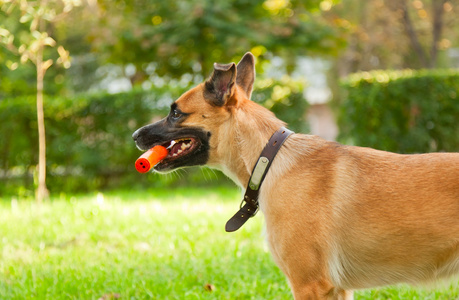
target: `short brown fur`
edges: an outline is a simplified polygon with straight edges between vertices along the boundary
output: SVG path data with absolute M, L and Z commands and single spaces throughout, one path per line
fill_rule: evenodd
M 261 188 L 259 201 L 261 210 L 265 217 L 268 243 L 275 261 L 288 278 L 295 299 L 353 299 L 352 290 L 405 282 L 414 284 L 432 281 L 457 274 L 459 270 L 459 153 L 441 153 L 410 155 L 402 155 L 366 148 L 346 146 L 310 135 L 294 134 L 288 138 L 275 159 Z M 254 74 L 253 56 L 248 52 L 237 67 L 237 83 L 225 84 L 219 95 L 220 104 L 208 98 L 205 82 L 184 94 L 175 102 L 180 110 L 189 115 L 179 126 L 201 128 L 210 133 L 208 165 L 221 170 L 243 188 L 247 186 L 250 174 L 264 146 L 274 132 L 285 124 L 276 118 L 273 113 L 250 100 Z M 219 72 L 224 72 L 230 65 L 221 65 Z M 214 73 L 213 82 L 220 80 Z

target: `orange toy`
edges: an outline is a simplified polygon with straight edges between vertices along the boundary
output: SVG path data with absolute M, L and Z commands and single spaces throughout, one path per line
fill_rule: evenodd
M 168 149 L 162 146 L 158 145 L 157 145 L 144 153 L 136 160 L 135 165 L 136 170 L 141 173 L 145 173 L 149 171 L 159 162 L 166 157 L 168 153 Z

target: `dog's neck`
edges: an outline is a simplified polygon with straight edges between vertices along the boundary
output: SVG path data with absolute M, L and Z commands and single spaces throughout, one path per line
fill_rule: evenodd
M 261 152 L 272 135 L 277 130 L 286 124 L 276 118 L 272 112 L 265 108 L 249 100 L 242 100 L 248 102 L 243 105 L 233 108 L 232 118 L 226 132 L 222 132 L 222 146 L 226 147 L 225 156 L 221 157 L 222 161 L 222 171 L 240 186 L 246 188 L 254 166 L 258 159 Z

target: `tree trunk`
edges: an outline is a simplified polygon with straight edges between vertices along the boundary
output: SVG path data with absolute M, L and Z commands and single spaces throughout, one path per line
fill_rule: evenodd
M 44 119 L 43 96 L 43 85 L 45 70 L 43 67 L 43 51 L 44 45 L 40 45 L 40 47 L 37 53 L 36 69 L 37 73 L 37 121 L 38 125 L 39 145 L 38 177 L 38 185 L 36 193 L 36 200 L 40 203 L 49 196 L 49 192 L 46 186 L 46 147 L 45 124 Z
M 430 54 L 431 52 L 431 58 L 430 67 L 434 68 L 437 64 L 437 62 L 439 43 L 442 35 L 443 25 L 444 5 L 447 0 L 433 0 L 432 3 L 432 16 L 433 14 L 432 20 L 433 24 L 432 31 L 432 44 Z
M 403 12 L 403 22 L 405 29 L 406 33 L 409 38 L 415 54 L 416 54 L 422 67 L 425 68 L 429 68 L 430 64 L 429 60 L 418 38 L 418 36 L 415 30 L 409 14 L 407 1 L 404 0 L 399 3 L 401 8 Z
M 405 30 L 409 38 L 413 48 L 414 52 L 417 56 L 423 68 L 435 68 L 437 64 L 439 41 L 440 41 L 443 29 L 444 4 L 447 0 L 433 0 L 431 4 L 432 6 L 432 40 L 430 48 L 430 52 L 425 51 L 422 46 L 419 40 L 418 35 L 414 30 L 414 26 L 408 12 L 408 4 L 406 0 L 398 2 L 403 12 L 403 21 L 405 28 Z

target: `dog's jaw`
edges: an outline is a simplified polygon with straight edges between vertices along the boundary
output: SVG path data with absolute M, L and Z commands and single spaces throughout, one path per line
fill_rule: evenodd
M 208 157 L 207 148 L 199 138 L 193 137 L 185 138 L 174 140 L 175 144 L 170 148 L 167 156 L 160 162 L 154 167 L 154 170 L 161 173 L 166 173 L 182 167 L 200 165 L 206 164 Z
M 191 166 L 204 165 L 207 163 L 209 156 L 209 139 L 211 134 L 200 128 L 186 127 L 171 127 L 167 126 L 167 121 L 164 119 L 153 124 L 145 126 L 137 130 L 133 135 L 137 147 L 141 150 L 147 150 L 157 145 L 161 145 L 169 149 L 168 155 L 152 169 L 157 172 L 166 173 L 179 168 Z M 170 148 L 172 141 L 176 143 Z

